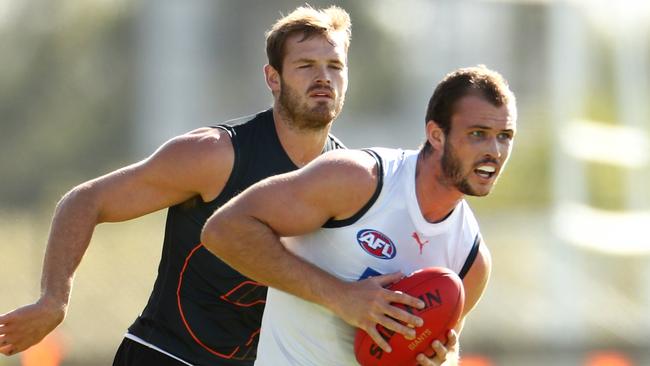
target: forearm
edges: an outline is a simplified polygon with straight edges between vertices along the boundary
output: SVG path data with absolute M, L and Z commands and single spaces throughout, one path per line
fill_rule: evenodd
M 203 232 L 202 242 L 205 247 L 224 261 L 244 275 L 254 280 L 309 301 L 322 305 L 336 312 L 334 299 L 345 283 L 314 265 L 288 251 L 280 241 L 279 237 L 265 224 L 251 217 L 224 217 L 220 213 L 211 218 Z
M 70 295 L 75 272 L 89 244 L 98 217 L 96 205 L 92 199 L 92 194 L 83 188 L 76 188 L 65 195 L 58 204 L 53 217 L 43 264 L 41 283 L 41 300 L 51 301 L 63 306 L 67 306 Z

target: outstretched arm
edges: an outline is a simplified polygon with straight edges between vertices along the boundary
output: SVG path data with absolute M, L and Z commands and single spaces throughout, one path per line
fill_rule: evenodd
M 96 225 L 103 222 L 114 222 L 132 219 L 184 201 L 195 196 L 200 196 L 205 200 L 210 200 L 220 192 L 232 169 L 233 159 L 232 146 L 226 132 L 216 129 L 200 129 L 169 141 L 147 159 L 82 184 L 69 191 L 58 203 L 52 222 L 42 269 L 41 296 L 35 303 L 21 307 L 0 316 L 0 353 L 7 355 L 20 352 L 37 343 L 63 321 L 67 310 L 75 272 L 88 246 Z
M 367 203 L 377 187 L 376 161 L 366 152 L 347 150 L 325 154 L 300 170 L 266 179 L 253 186 L 221 208 L 208 220 L 202 234 L 202 243 L 211 251 L 243 274 L 260 282 L 326 307 L 350 324 L 365 330 L 379 346 L 387 350 L 389 346 L 375 329 L 378 323 L 410 337 L 414 336 L 414 330 L 397 321 L 402 321 L 408 324 L 421 325 L 421 319 L 389 304 L 394 302 L 416 307 L 423 305 L 419 299 L 397 292 L 387 290 L 382 287 L 403 277 L 398 273 L 352 283 L 344 282 L 286 250 L 280 241 L 279 237 L 301 235 L 317 230 L 330 218 L 341 219 L 351 217 Z

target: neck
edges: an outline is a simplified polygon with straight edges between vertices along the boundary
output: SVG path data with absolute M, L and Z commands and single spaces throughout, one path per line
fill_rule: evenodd
M 423 216 L 427 221 L 432 223 L 439 222 L 445 219 L 462 199 L 464 195 L 455 188 L 456 187 L 444 185 L 439 177 L 442 172 L 439 153 L 433 152 L 425 154 L 421 150 L 417 158 L 416 170 L 416 195 L 420 210 Z
M 302 129 L 294 127 L 298 125 L 292 121 L 288 121 L 279 113 L 277 108 L 273 108 L 273 112 L 274 122 L 279 139 L 283 148 L 289 157 L 296 166 L 301 167 L 305 165 L 320 155 L 324 148 L 326 143 L 329 131 L 331 127 L 331 122 L 321 129 L 311 130 L 313 129 Z

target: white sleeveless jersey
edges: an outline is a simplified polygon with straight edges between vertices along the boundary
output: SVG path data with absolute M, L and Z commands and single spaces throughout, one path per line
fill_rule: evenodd
M 379 195 L 366 211 L 362 210 L 359 217 L 348 220 L 330 222 L 321 229 L 308 235 L 283 239 L 283 243 L 290 251 L 345 281 L 356 281 L 370 276 L 401 271 L 406 275 L 423 267 L 439 266 L 451 269 L 462 277 L 471 265 L 478 249 L 480 238 L 478 225 L 466 201 L 461 201 L 444 221 L 434 224 L 428 223 L 421 214 L 415 192 L 415 170 L 418 152 L 380 148 L 375 148 L 367 151 L 377 157 L 382 178 L 378 186 Z M 314 365 L 323 366 L 357 365 L 353 349 L 355 329 L 325 308 L 269 287 L 255 366 L 297 365 L 302 366 Z

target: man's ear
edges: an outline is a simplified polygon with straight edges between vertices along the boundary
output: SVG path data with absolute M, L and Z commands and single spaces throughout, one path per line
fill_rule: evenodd
M 264 67 L 265 80 L 269 88 L 274 95 L 280 92 L 281 88 L 281 77 L 279 73 L 272 65 L 266 64 Z
M 445 140 L 445 136 L 444 132 L 435 121 L 429 120 L 426 124 L 426 134 L 427 140 L 432 147 L 434 151 L 443 151 Z

